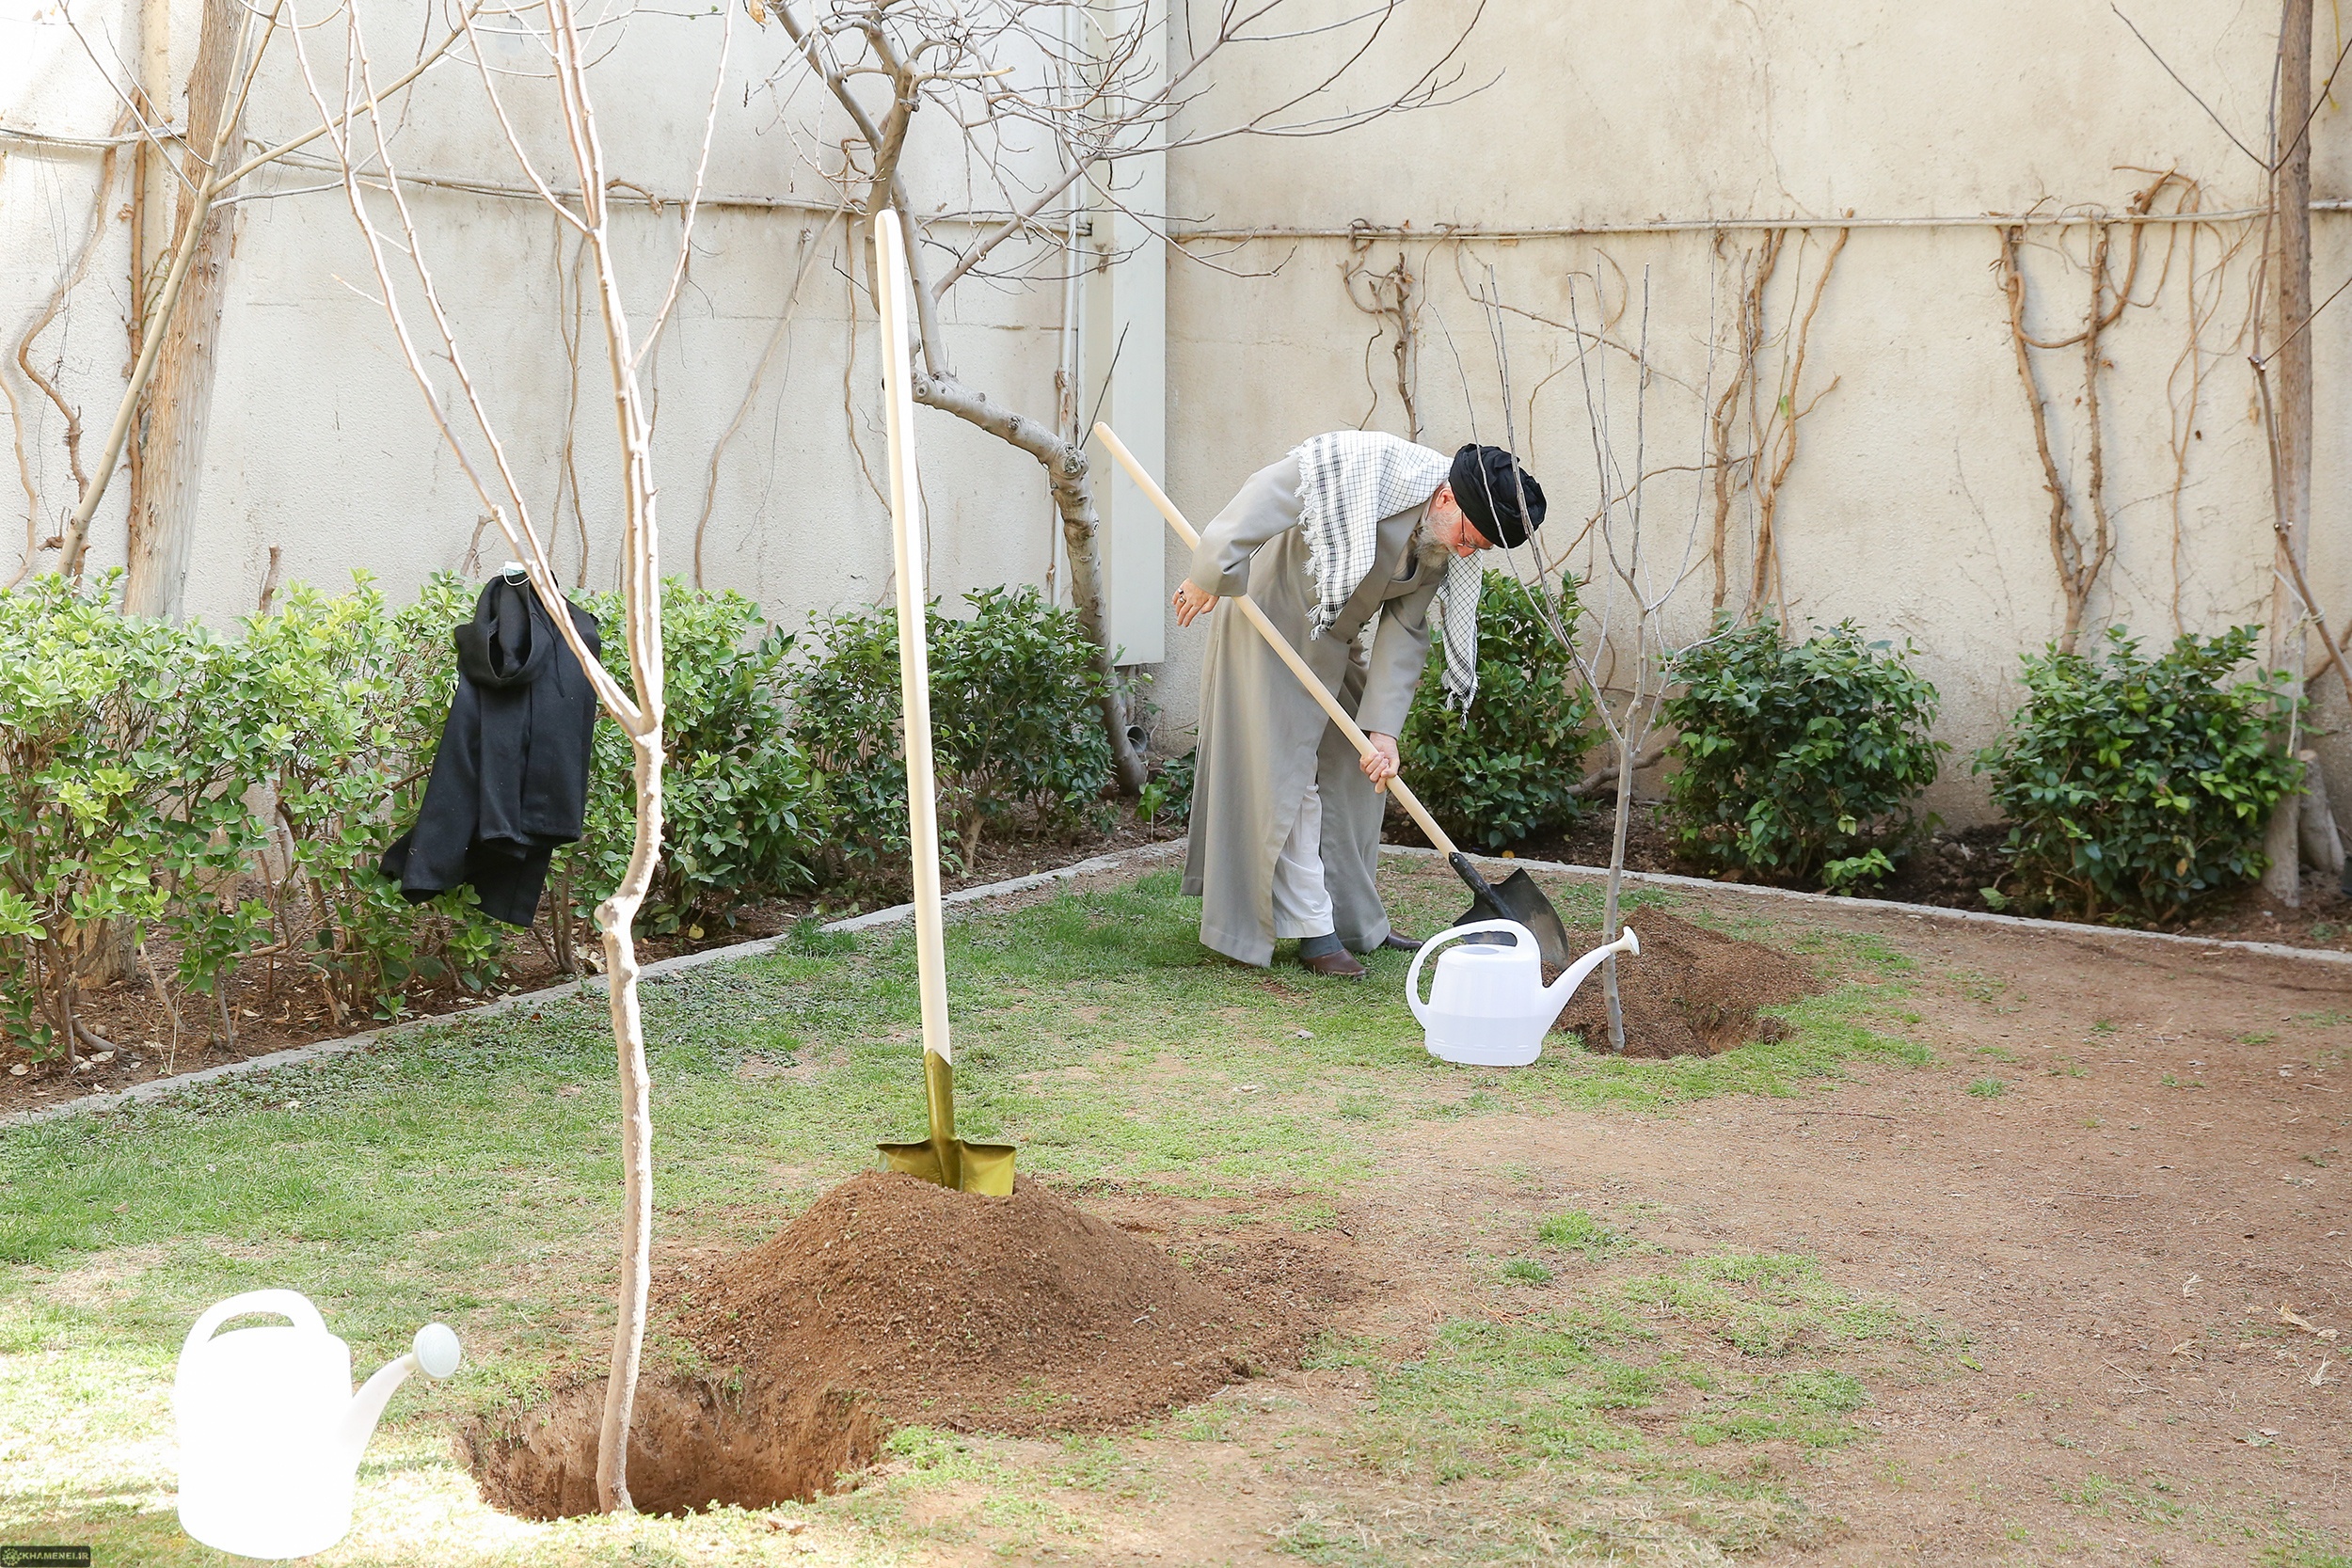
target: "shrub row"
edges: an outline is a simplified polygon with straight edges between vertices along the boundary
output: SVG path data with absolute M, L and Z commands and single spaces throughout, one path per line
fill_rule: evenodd
M 75 584 L 52 577 L 0 594 L 0 1038 L 44 1057 L 63 1052 L 87 985 L 145 962 L 152 938 L 176 950 L 176 990 L 221 1002 L 227 976 L 255 962 L 320 990 L 337 1016 L 395 1016 L 412 988 L 454 982 L 480 990 L 497 978 L 511 937 L 462 890 L 413 908 L 375 868 L 385 844 L 415 816 L 456 677 L 450 630 L 469 613 L 475 588 L 443 576 L 398 609 L 367 581 L 334 596 L 297 585 L 274 612 L 246 619 L 234 638 L 118 614 L 113 581 Z M 738 900 L 831 883 L 901 885 L 905 842 L 895 617 L 889 610 L 841 612 L 797 635 L 764 626 L 750 600 L 669 584 L 664 596 L 667 691 L 664 854 L 640 927 L 657 934 L 723 920 Z M 947 850 L 968 860 L 985 829 L 1018 816 L 1065 827 L 1096 811 L 1111 763 L 1099 725 L 1099 680 L 1074 617 L 1025 589 L 975 594 L 966 619 L 931 612 L 933 700 Z M 597 726 L 585 838 L 556 858 L 550 907 L 585 916 L 617 882 L 634 823 L 629 749 L 615 725 Z M 626 677 L 624 639 L 606 639 L 607 663 Z M 584 601 L 611 626 L 618 606 L 608 594 Z
M 2185 634 L 2153 660 L 2122 628 L 2108 631 L 2102 657 L 2050 650 L 2025 657 L 2026 700 L 1997 741 L 1972 760 L 2009 823 L 2005 872 L 1985 895 L 1994 906 L 2097 918 L 2172 919 L 2201 895 L 2251 881 L 2267 868 L 2262 843 L 2272 810 L 2299 784 L 2301 768 L 2281 743 L 2296 708 L 2279 675 L 2236 678 L 2252 656 L 2259 627 L 2242 626 L 2212 638 Z M 1944 744 L 1928 738 L 1937 694 L 1910 666 L 1914 648 L 1865 642 L 1850 623 L 1792 643 L 1770 624 L 1719 634 L 1677 661 L 1683 691 L 1667 704 L 1685 765 L 1670 782 L 1669 813 L 1682 851 L 1719 868 L 1846 890 L 1883 879 L 1925 825 L 1912 804 L 1935 775 Z
M 2253 880 L 2267 868 L 2262 844 L 2271 812 L 2301 783 L 2301 767 L 2279 741 L 2296 706 L 2280 676 L 2233 679 L 2252 656 L 2259 628 L 2248 625 L 2211 638 L 2183 636 L 2153 660 L 2141 657 L 2137 641 L 2118 628 L 2107 632 L 2104 660 L 2054 651 L 2026 658 L 2026 703 L 2000 741 L 1979 756 L 1978 768 L 1991 777 L 1994 800 L 2014 825 L 2008 843 L 2013 895 L 2026 906 L 2102 917 L 2169 918 L 2203 894 Z
M 2258 628 L 2246 626 L 2213 637 L 2184 636 L 2153 659 L 2123 630 L 2111 631 L 2099 657 L 2047 652 L 2025 658 L 2026 701 L 1999 740 L 1973 760 L 2010 825 L 2005 872 L 1988 900 L 2038 911 L 2165 920 L 2205 894 L 2259 878 L 2269 814 L 2299 784 L 2299 768 L 2280 743 L 2294 708 L 2276 678 L 2236 678 L 2252 655 Z M 1932 737 L 1938 693 L 1914 665 L 1915 648 L 1868 641 L 1851 621 L 1794 640 L 1771 621 L 1740 627 L 1726 618 L 1675 661 L 1663 717 L 1677 734 L 1664 817 L 1679 854 L 1712 872 L 1850 892 L 1887 877 L 1933 820 L 1916 807 L 1949 748 Z M 1585 806 L 1574 792 L 1596 736 L 1591 706 L 1530 588 L 1489 573 L 1481 612 L 1479 699 L 1468 720 L 1442 708 L 1434 656 L 1401 746 L 1406 769 L 1449 834 L 1490 850 L 1568 827 Z M 1579 612 L 1572 582 L 1549 607 L 1557 626 L 1573 631 Z
M 1398 748 L 1403 771 L 1441 828 L 1459 844 L 1477 849 L 1500 849 L 1573 825 L 1582 806 L 1573 790 L 1581 781 L 1582 757 L 1597 738 L 1591 698 L 1560 656 L 1556 631 L 1572 633 L 1581 613 L 1573 580 L 1563 578 L 1547 611 L 1534 590 L 1502 573 L 1488 572 L 1480 602 L 1477 695 L 1466 714 L 1447 708 L 1441 683 L 1445 663 L 1440 627 Z
M 472 587 L 444 576 L 399 609 L 363 580 L 343 595 L 299 588 L 232 638 L 118 615 L 111 584 L 42 579 L 0 596 L 0 1035 L 44 1055 L 62 1050 L 87 983 L 147 962 L 149 937 L 174 950 L 177 988 L 215 1000 L 237 966 L 263 961 L 318 986 L 338 1017 L 395 1015 L 412 987 L 493 982 L 509 941 L 465 890 L 413 908 L 374 869 L 384 843 L 415 816 L 455 676 L 449 630 L 469 611 Z M 2098 657 L 2053 651 L 2026 658 L 2026 704 L 1975 764 L 2012 825 L 2000 897 L 2029 909 L 2104 916 L 2169 917 L 2201 895 L 2260 876 L 2265 820 L 2299 778 L 2278 738 L 2294 707 L 2277 681 L 2233 678 L 2252 655 L 2256 627 L 2183 639 L 2153 659 L 2119 629 Z M 796 634 L 764 626 L 750 600 L 671 585 L 665 595 L 669 754 L 664 859 L 641 919 L 654 934 L 724 920 L 737 901 L 829 884 L 902 885 L 905 804 L 894 610 L 842 610 Z M 1777 626 L 1724 624 L 1677 661 L 1665 716 L 1679 734 L 1666 812 L 1680 852 L 1715 871 L 1850 889 L 1884 877 L 1927 824 L 1915 806 L 1947 748 L 1930 736 L 1938 700 L 1904 648 L 1867 641 L 1850 622 L 1793 641 Z M 1052 833 L 1100 823 L 1112 762 L 1098 722 L 1100 680 L 1075 618 L 1023 588 L 973 594 L 964 618 L 929 612 L 943 847 L 961 864 L 1009 823 Z M 1571 825 L 1584 806 L 1575 791 L 1595 736 L 1590 698 L 1563 668 L 1553 626 L 1575 629 L 1576 585 L 1565 582 L 1548 606 L 1514 579 L 1490 573 L 1481 618 L 1480 699 L 1467 719 L 1441 705 L 1435 657 L 1401 741 L 1406 769 L 1451 834 L 1491 850 Z M 618 879 L 631 837 L 630 752 L 616 728 L 598 726 L 586 836 L 555 862 L 555 907 L 584 917 Z M 1146 815 L 1182 815 L 1192 783 L 1185 757 L 1165 767 L 1145 793 Z M 606 595 L 587 604 L 610 623 L 618 606 Z M 620 637 L 605 657 L 626 674 Z

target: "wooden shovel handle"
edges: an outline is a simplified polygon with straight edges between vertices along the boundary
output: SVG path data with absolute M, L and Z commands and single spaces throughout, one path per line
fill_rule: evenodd
M 1239 609 L 1331 720 L 1366 758 L 1375 754 L 1375 747 L 1356 721 L 1348 714 L 1249 595 L 1245 594 L 1234 599 Z M 1096 422 L 1093 432 L 1188 547 L 1199 546 L 1199 535 L 1176 506 L 1105 423 Z M 1400 774 L 1386 781 L 1386 785 L 1438 850 L 1450 858 L 1457 853 L 1455 846 L 1414 795 Z
M 925 564 L 919 538 L 921 496 L 914 437 L 914 404 L 908 369 L 911 362 L 911 326 L 905 309 L 913 288 L 897 214 L 887 208 L 877 214 L 872 230 L 878 261 L 874 292 L 882 327 L 888 483 L 895 565 L 904 753 L 909 793 L 909 822 L 922 1038 L 926 1052 L 949 1065 L 953 1059 L 944 967 L 944 935 L 929 680 Z M 930 1089 L 933 1139 L 953 1138 L 952 1099 Z

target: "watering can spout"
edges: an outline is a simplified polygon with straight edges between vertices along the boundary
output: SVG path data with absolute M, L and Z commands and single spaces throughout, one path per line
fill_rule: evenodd
M 1613 955 L 1621 953 L 1630 956 L 1639 956 L 1640 944 L 1635 931 L 1629 927 L 1623 929 L 1615 941 L 1595 948 L 1579 958 L 1544 990 L 1548 1004 L 1556 1008 L 1565 1006 L 1581 984 L 1593 971 Z
M 390 1397 L 412 1372 L 421 1370 L 436 1379 L 450 1376 L 461 1361 L 461 1351 L 454 1333 L 443 1323 L 429 1323 L 414 1336 L 411 1352 L 390 1362 L 376 1371 L 351 1400 L 337 1426 L 333 1445 L 342 1464 L 354 1473 Z

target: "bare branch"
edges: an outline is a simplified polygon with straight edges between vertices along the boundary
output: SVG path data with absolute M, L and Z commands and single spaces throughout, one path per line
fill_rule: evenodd
M 694 581 L 699 588 L 704 582 L 703 549 L 705 535 L 715 507 L 721 461 L 724 451 L 741 427 L 755 403 L 769 364 L 791 323 L 801 286 L 833 234 L 834 226 L 847 216 L 837 211 L 813 238 L 804 229 L 800 241 L 803 252 L 766 344 L 746 385 L 744 394 L 728 426 L 710 449 L 704 505 L 696 525 L 692 556 Z
M 722 34 L 718 63 L 714 71 L 713 90 L 692 182 L 685 204 L 677 258 L 668 289 L 649 325 L 630 370 L 651 355 L 675 306 L 691 258 L 691 242 L 706 181 L 732 39 L 734 7 L 722 7 Z
M 35 366 L 30 354 L 36 341 L 56 318 L 73 289 L 81 284 L 108 229 L 106 218 L 119 161 L 119 146 L 110 145 L 103 154 L 93 196 L 90 226 L 69 268 L 58 279 L 42 309 L 37 312 L 18 341 L 15 357 L 24 375 L 58 409 L 65 419 L 64 444 L 78 499 L 90 483 L 79 451 L 83 428 L 78 408 L 69 404 L 56 385 Z M 32 511 L 38 513 L 39 501 L 24 451 L 22 420 L 16 425 L 20 472 Z M 28 521 L 28 546 L 24 569 L 28 574 L 36 552 L 37 527 Z M 132 119 L 135 111 L 126 108 L 117 117 L 117 130 Z M 8 393 L 12 418 L 17 408 L 13 393 Z
M 2255 152 L 2177 72 L 2125 13 L 2111 0 L 2110 8 L 2132 33 L 2160 67 L 2204 113 L 2233 144 L 2267 173 L 2274 167 L 2269 160 Z
M 474 59 L 485 85 L 487 100 L 516 163 L 535 194 L 555 212 L 558 219 L 583 232 L 587 222 L 570 210 L 566 202 L 548 186 L 523 148 L 497 89 L 486 57 L 474 32 L 474 11 L 469 11 L 461 20 L 461 28 L 473 47 Z

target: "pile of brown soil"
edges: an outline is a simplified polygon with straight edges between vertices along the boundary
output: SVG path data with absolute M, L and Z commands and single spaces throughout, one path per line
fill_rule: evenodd
M 1779 1039 L 1787 1028 L 1779 1019 L 1758 1017 L 1757 1008 L 1794 1001 L 1824 989 L 1803 965 L 1762 944 L 1722 935 L 1658 910 L 1645 908 L 1626 916 L 1642 943 L 1639 958 L 1620 958 L 1617 964 L 1627 1056 L 1650 1058 L 1719 1053 L 1751 1042 Z M 1589 1051 L 1607 1051 L 1609 1038 L 1604 990 L 1597 971 L 1583 983 L 1554 1022 L 1553 1031 L 1578 1034 Z M 1558 972 L 1547 966 L 1547 982 Z
M 1025 1179 L 1005 1200 L 957 1193 L 905 1176 L 873 1171 L 836 1186 L 772 1239 L 683 1280 L 664 1307 L 712 1371 L 705 1380 L 646 1385 L 632 1427 L 628 1478 L 639 1510 L 675 1513 L 716 1501 L 752 1508 L 815 1495 L 866 1460 L 891 1426 L 907 1422 L 1019 1434 L 1119 1427 L 1192 1401 L 1299 1352 L 1332 1296 L 1295 1258 L 1236 1260 L 1213 1282 L 1189 1272 L 1159 1250 Z M 601 1382 L 571 1389 L 537 1417 L 468 1433 L 468 1459 L 493 1505 L 539 1519 L 592 1512 Z

